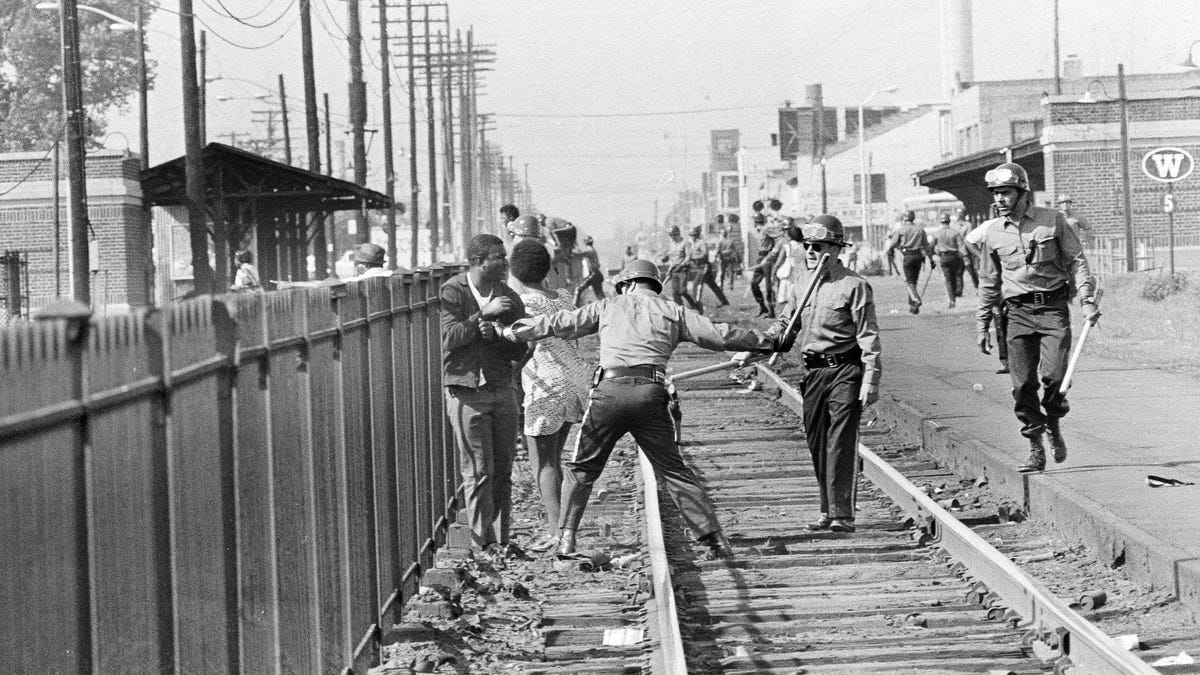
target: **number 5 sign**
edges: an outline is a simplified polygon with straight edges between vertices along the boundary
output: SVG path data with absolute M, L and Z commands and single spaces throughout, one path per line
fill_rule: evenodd
M 1156 181 L 1171 183 L 1187 178 L 1192 172 L 1194 168 L 1194 160 L 1191 154 L 1184 149 L 1173 147 L 1162 147 L 1150 151 L 1143 157 L 1142 168 L 1145 174 L 1150 178 Z

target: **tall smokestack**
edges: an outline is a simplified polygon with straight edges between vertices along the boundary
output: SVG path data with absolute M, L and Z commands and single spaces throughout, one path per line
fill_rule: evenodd
M 969 83 L 974 80 L 973 67 L 972 15 L 971 0 L 941 0 L 940 7 L 941 23 L 942 69 L 941 86 L 942 94 L 948 97 L 953 97 L 964 83 Z

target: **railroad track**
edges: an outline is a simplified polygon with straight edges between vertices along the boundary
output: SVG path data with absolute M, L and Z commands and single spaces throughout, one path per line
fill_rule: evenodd
M 1008 558 L 1034 554 L 1047 542 L 1008 535 L 997 553 L 936 503 L 957 509 L 959 518 L 982 530 L 1010 527 L 998 521 L 996 504 L 974 504 L 980 486 L 966 485 L 909 449 L 892 447 L 877 454 L 863 447 L 856 534 L 805 531 L 802 525 L 816 517 L 816 488 L 798 415 L 786 407 L 788 384 L 776 378 L 772 386 L 786 390 L 778 403 L 719 372 L 677 383 L 683 400 L 685 455 L 707 486 L 738 555 L 734 561 L 702 561 L 667 499 L 663 500 L 665 544 L 657 559 L 669 561 L 669 570 L 654 570 L 658 623 L 662 625 L 661 672 L 728 673 L 910 672 L 933 673 L 992 672 L 1038 673 L 1077 667 L 1074 672 L 1154 672 L 1022 572 Z M 672 366 L 678 372 L 713 363 L 712 353 L 681 350 Z M 868 445 L 887 441 L 887 432 L 867 428 L 861 438 Z M 905 490 L 902 472 L 929 487 L 925 490 Z M 678 637 L 670 635 L 671 616 L 677 617 Z

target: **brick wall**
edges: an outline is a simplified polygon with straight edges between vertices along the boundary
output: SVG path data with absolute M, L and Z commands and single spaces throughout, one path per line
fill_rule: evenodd
M 1095 236 L 1125 237 L 1125 223 L 1123 181 L 1120 161 L 1119 106 L 1117 102 L 1102 101 L 1092 104 L 1067 102 L 1050 104 L 1049 119 L 1059 140 L 1046 149 L 1047 200 L 1064 193 L 1072 196 L 1075 211 L 1087 219 Z M 1150 179 L 1141 168 L 1142 159 L 1149 151 L 1166 146 L 1183 148 L 1200 162 L 1200 96 L 1165 96 L 1128 101 L 1127 113 L 1129 124 L 1129 166 L 1134 237 L 1162 236 L 1167 233 L 1168 217 L 1161 208 L 1167 184 Z M 1176 203 L 1174 225 L 1175 235 L 1200 235 L 1200 170 L 1173 185 Z M 1161 129 L 1176 129 L 1176 135 L 1164 137 Z M 1079 132 L 1075 140 L 1064 142 L 1072 131 Z M 1144 123 L 1159 123 L 1151 128 Z M 1101 130 L 1095 125 L 1108 125 Z
M 91 273 L 91 290 L 94 304 L 147 305 L 151 264 L 150 233 L 142 208 L 139 183 L 140 159 L 122 152 L 105 150 L 88 154 L 86 165 L 89 217 L 93 238 L 92 245 L 98 253 L 99 268 Z M 29 296 L 37 302 L 55 296 L 57 268 L 59 276 L 59 288 L 64 295 L 70 293 L 67 194 L 64 163 L 60 185 L 59 257 L 55 260 L 52 159 L 42 153 L 0 153 L 0 194 L 0 232 L 0 250 L 17 250 L 29 253 Z

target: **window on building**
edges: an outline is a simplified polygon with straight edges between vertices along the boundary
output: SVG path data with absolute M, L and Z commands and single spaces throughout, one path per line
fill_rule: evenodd
M 870 188 L 869 201 L 873 203 L 887 202 L 886 191 L 886 175 L 873 173 L 870 176 Z M 854 179 L 854 203 L 858 204 L 862 204 L 862 191 L 861 174 L 855 174 Z
M 1040 137 L 1043 123 L 1042 119 L 1031 119 L 1029 120 L 1011 120 L 1010 124 L 1011 132 L 1011 141 L 1014 143 Z

